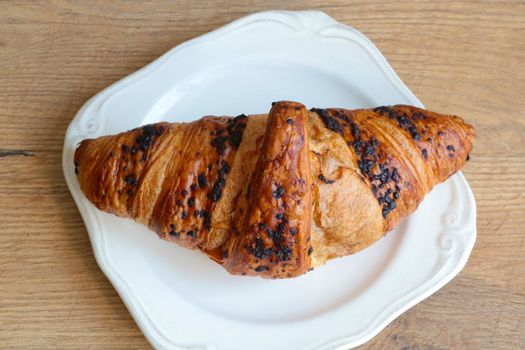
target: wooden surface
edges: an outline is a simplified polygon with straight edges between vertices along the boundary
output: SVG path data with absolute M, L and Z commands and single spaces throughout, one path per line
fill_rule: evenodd
M 116 293 L 95 262 L 85 228 L 64 181 L 61 168 L 61 149 L 66 126 L 84 102 L 98 91 L 148 63 L 172 47 L 251 12 L 282 7 L 281 1 L 199 1 L 119 1 L 38 2 L 0 0 L 0 349 L 48 348 L 75 349 L 145 349 L 149 346 Z M 287 9 L 319 8 L 338 20 L 353 26 L 373 40 L 406 83 L 429 109 L 458 114 L 476 126 L 478 137 L 471 160 L 464 170 L 476 196 L 478 208 L 478 239 L 468 264 L 458 277 L 438 292 L 397 319 L 361 349 L 524 349 L 525 342 L 525 1 L 370 1 L 289 1 Z

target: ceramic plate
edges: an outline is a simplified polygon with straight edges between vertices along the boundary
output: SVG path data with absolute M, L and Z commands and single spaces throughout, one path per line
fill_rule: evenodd
M 63 151 L 63 168 L 68 185 L 87 227 L 98 264 L 116 289 L 148 340 L 156 349 L 347 349 L 367 341 L 408 308 L 432 294 L 455 276 L 465 264 L 473 246 L 476 235 L 474 198 L 464 177 L 459 173 L 434 189 L 415 212 L 396 229 L 371 247 L 353 256 L 337 259 L 301 277 L 287 280 L 270 280 L 231 276 L 204 255 L 161 240 L 141 225 L 98 211 L 81 193 L 74 173 L 73 156 L 76 145 L 83 139 L 120 132 L 145 124 L 163 120 L 175 122 L 190 121 L 205 115 L 229 115 L 267 113 L 272 101 L 286 99 L 300 101 L 308 107 L 334 107 L 355 108 L 402 103 L 423 106 L 400 80 L 375 46 L 364 36 L 352 28 L 337 22 L 320 11 L 290 12 L 272 11 L 249 15 L 212 32 L 178 46 L 147 66 L 96 95 L 82 107 L 68 128 Z

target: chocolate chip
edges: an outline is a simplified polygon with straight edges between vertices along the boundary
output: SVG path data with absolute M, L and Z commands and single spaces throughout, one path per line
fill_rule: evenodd
M 339 122 L 338 122 L 336 118 L 332 117 L 328 111 L 323 109 L 316 108 L 312 108 L 311 111 L 317 113 L 327 128 L 333 131 L 338 133 L 342 133 L 343 129 Z
M 225 179 L 223 178 L 219 178 L 215 183 L 212 188 L 211 192 L 208 193 L 208 198 L 214 202 L 216 202 L 221 198 L 223 189 L 225 185 Z
M 230 170 L 231 170 L 230 166 L 226 161 L 222 160 L 221 161 L 221 169 L 220 167 L 219 172 L 220 176 L 224 176 L 228 174 L 229 174 Z
M 291 254 L 292 252 L 290 248 L 286 246 L 283 246 L 279 248 L 278 249 L 275 253 L 275 254 L 281 261 L 285 261 L 290 260 Z
M 206 175 L 204 173 L 200 173 L 198 176 L 198 183 L 200 187 L 201 188 L 205 188 L 207 186 L 207 182 Z
M 391 177 L 395 184 L 396 182 L 396 185 L 399 181 L 399 176 L 398 169 L 396 168 L 394 168 L 392 172 L 392 173 Z
M 389 182 L 390 178 L 390 171 L 387 167 L 380 175 L 380 180 L 382 184 L 385 184 Z
M 285 190 L 282 186 L 278 186 L 272 193 L 272 195 L 275 199 L 279 199 L 280 198 L 284 195 L 285 191 Z
M 147 136 L 151 136 L 153 135 L 155 130 L 154 129 L 153 125 L 149 124 L 150 125 L 145 125 L 143 128 L 143 134 Z
M 210 213 L 207 211 L 203 210 L 202 212 L 201 210 L 201 215 L 204 219 L 203 222 L 205 229 L 209 231 L 211 228 L 211 221 L 212 217 Z
M 255 257 L 259 259 L 263 259 L 268 258 L 271 254 L 272 250 L 269 248 L 265 248 L 264 244 L 261 238 L 256 236 L 255 240 L 254 245 L 252 252 Z
M 266 231 L 267 234 L 269 238 L 273 240 L 276 234 L 275 230 L 271 229 L 273 228 L 268 228 Z
M 389 114 L 390 110 L 390 107 L 386 106 L 380 106 L 373 109 L 373 111 L 377 113 L 384 114 Z
M 326 178 L 323 174 L 320 174 L 318 177 L 321 181 L 327 184 L 332 184 L 336 181 L 333 180 L 330 180 Z
M 134 174 L 130 174 L 126 176 L 125 176 L 124 180 L 126 183 L 127 184 L 133 186 L 137 185 L 138 181 L 135 175 Z
M 215 148 L 218 154 L 222 156 L 224 153 L 226 149 L 226 147 L 225 143 L 228 139 L 228 137 L 224 136 L 218 136 L 220 137 L 215 137 L 215 138 L 211 140 L 210 144 Z M 223 129 L 218 129 L 221 130 Z
M 160 126 L 156 131 L 155 129 L 155 134 L 156 136 L 160 136 L 164 131 L 164 127 L 162 126 Z
M 227 129 L 229 134 L 229 142 L 233 147 L 238 148 L 242 140 L 243 133 L 246 126 L 246 124 L 244 121 L 247 117 L 246 115 L 242 114 L 228 121 L 228 125 Z
M 259 272 L 271 270 L 270 269 L 269 267 L 264 265 L 261 265 L 256 268 L 255 269 L 256 272 Z
M 350 122 L 352 135 L 354 139 L 359 139 L 360 135 L 360 131 L 358 126 L 354 122 Z M 376 141 L 377 143 L 377 140 Z

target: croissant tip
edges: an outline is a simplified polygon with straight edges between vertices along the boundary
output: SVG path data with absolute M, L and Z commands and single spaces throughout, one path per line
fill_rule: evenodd
M 74 154 L 74 160 L 75 172 L 78 177 L 79 173 L 79 168 L 81 164 L 87 153 L 87 151 L 90 145 L 92 145 L 95 140 L 93 139 L 85 139 L 80 142 L 77 147 Z

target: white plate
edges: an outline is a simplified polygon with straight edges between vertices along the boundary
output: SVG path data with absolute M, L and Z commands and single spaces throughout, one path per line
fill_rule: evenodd
M 85 104 L 71 123 L 66 134 L 63 155 L 63 168 L 68 185 L 87 227 L 98 264 L 116 289 L 146 337 L 157 349 L 329 349 L 353 347 L 367 341 L 408 308 L 432 294 L 455 276 L 465 264 L 473 246 L 476 235 L 474 198 L 463 174 L 457 174 L 428 194 L 418 210 L 385 238 L 356 255 L 335 260 L 299 278 L 287 280 L 263 280 L 258 278 L 234 277 L 203 255 L 161 240 L 143 226 L 96 210 L 81 193 L 73 171 L 73 154 L 77 143 L 83 139 L 119 132 L 156 121 L 189 121 L 208 114 L 228 115 L 266 113 L 272 101 L 286 99 L 303 102 L 309 107 L 365 107 L 401 103 L 423 106 L 400 80 L 375 46 L 359 32 L 334 20 L 320 11 L 290 12 L 273 11 L 250 15 L 173 49 L 149 65 L 101 92 Z

